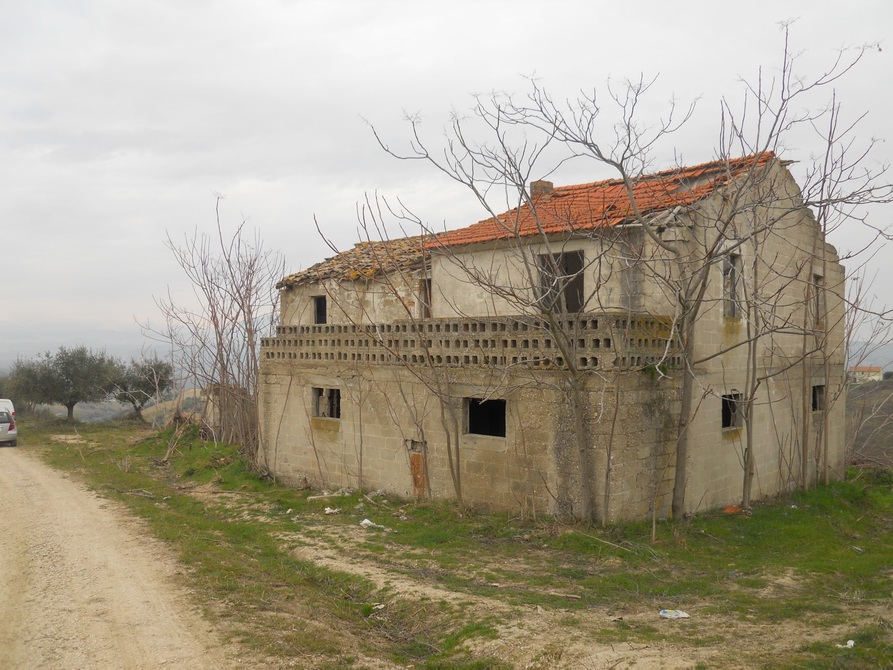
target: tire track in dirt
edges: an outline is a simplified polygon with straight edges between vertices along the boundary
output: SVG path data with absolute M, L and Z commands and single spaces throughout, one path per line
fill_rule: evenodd
M 523 670 L 556 670 L 647 667 L 657 670 L 680 670 L 690 667 L 707 654 L 701 651 L 683 651 L 664 643 L 645 644 L 622 641 L 602 643 L 594 640 L 594 632 L 611 626 L 618 615 L 607 609 L 571 612 L 567 610 L 508 604 L 500 600 L 470 593 L 456 591 L 405 573 L 405 567 L 380 565 L 370 557 L 358 557 L 351 550 L 365 533 L 358 528 L 341 526 L 327 529 L 324 540 L 299 534 L 285 534 L 279 537 L 290 547 L 290 552 L 298 558 L 332 570 L 362 577 L 373 583 L 382 592 L 384 608 L 389 599 L 422 599 L 437 603 L 449 603 L 465 613 L 490 622 L 500 630 L 497 639 L 479 639 L 467 645 L 482 655 L 497 658 Z M 656 613 L 624 612 L 625 621 L 646 626 Z M 567 622 L 570 616 L 577 620 L 569 636 Z
M 146 668 L 228 668 L 240 665 L 224 657 L 215 634 L 187 598 L 187 592 L 175 584 L 176 564 L 159 543 L 142 537 L 135 522 L 113 505 L 43 464 L 22 449 L 0 448 L 0 668 L 95 668 L 128 670 Z

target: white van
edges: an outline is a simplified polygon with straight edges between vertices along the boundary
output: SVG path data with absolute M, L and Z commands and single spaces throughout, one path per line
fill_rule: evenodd
M 0 443 L 6 443 L 16 447 L 17 443 L 17 429 L 15 421 L 15 412 L 13 404 L 9 399 L 0 399 Z

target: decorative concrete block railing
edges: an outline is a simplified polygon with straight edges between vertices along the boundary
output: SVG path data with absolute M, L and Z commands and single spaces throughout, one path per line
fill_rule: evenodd
M 547 369 L 568 368 L 567 359 L 572 356 L 578 369 L 606 369 L 642 367 L 664 363 L 671 366 L 680 364 L 677 342 L 670 317 L 632 316 L 626 313 L 604 313 L 597 315 L 584 314 L 562 319 L 551 326 L 544 318 L 520 317 L 434 319 L 408 320 L 382 324 L 331 324 L 279 326 L 276 336 L 262 339 L 262 358 L 269 360 L 291 360 L 371 365 L 420 365 L 444 367 L 494 367 L 521 366 Z

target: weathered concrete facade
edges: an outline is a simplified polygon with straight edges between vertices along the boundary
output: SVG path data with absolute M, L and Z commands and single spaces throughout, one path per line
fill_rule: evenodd
M 542 322 L 533 318 L 403 320 L 371 326 L 335 325 L 286 326 L 265 348 L 261 411 L 268 467 L 287 479 L 379 488 L 410 496 L 454 497 L 445 448 L 448 439 L 459 441 L 461 485 L 465 501 L 537 513 L 578 510 L 581 473 L 571 441 L 562 439 L 574 431 L 562 385 L 566 380 L 554 344 L 542 332 Z M 619 483 L 611 494 L 617 508 L 647 509 L 654 492 L 653 473 L 664 468 L 672 453 L 674 390 L 646 372 L 615 371 L 616 348 L 612 341 L 621 320 L 619 314 L 572 319 L 578 345 L 576 353 L 587 367 L 583 385 L 588 428 L 597 454 L 613 421 L 616 441 L 627 446 L 614 452 Z M 505 401 L 505 436 L 468 433 L 466 398 L 491 398 Z M 659 361 L 666 341 L 658 339 L 654 320 L 646 319 L 629 324 L 649 344 L 638 349 L 636 359 Z M 340 389 L 340 418 L 314 416 L 313 388 Z M 595 456 L 588 480 L 605 468 Z M 451 398 L 443 418 L 440 399 Z
M 672 175 L 673 183 L 644 219 L 614 214 L 615 204 L 591 205 L 604 184 L 559 188 L 528 208 L 561 202 L 560 223 L 535 235 L 479 225 L 444 235 L 365 244 L 282 281 L 282 321 L 276 336 L 263 341 L 260 379 L 262 456 L 268 468 L 285 480 L 331 486 L 363 486 L 415 497 L 462 497 L 465 502 L 535 514 L 556 513 L 611 520 L 669 513 L 683 380 L 692 374 L 698 397 L 690 428 L 686 507 L 691 511 L 739 501 L 748 430 L 741 420 L 745 401 L 752 410 L 750 426 L 755 466 L 754 499 L 843 471 L 843 423 L 843 268 L 800 201 L 798 188 L 783 165 L 770 156 L 759 163 L 760 170 L 731 174 L 727 165 L 703 166 Z M 688 358 L 680 342 L 678 290 L 694 268 L 705 268 L 706 282 Z M 568 212 L 579 210 L 580 194 L 586 194 L 587 225 L 568 226 Z

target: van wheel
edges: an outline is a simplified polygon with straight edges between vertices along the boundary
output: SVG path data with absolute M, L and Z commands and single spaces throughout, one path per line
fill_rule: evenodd
M 10 444 L 14 447 L 17 446 L 17 440 L 13 440 Z

